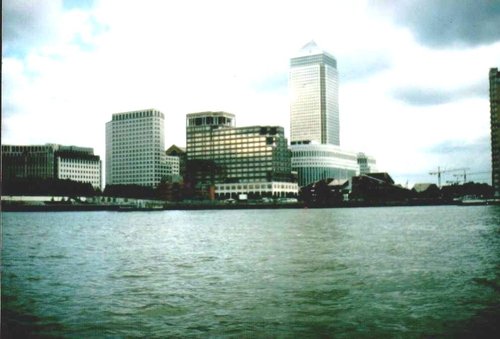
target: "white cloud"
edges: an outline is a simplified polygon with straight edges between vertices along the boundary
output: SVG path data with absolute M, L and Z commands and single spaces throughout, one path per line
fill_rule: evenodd
M 46 25 L 51 37 L 35 43 L 33 33 L 11 39 L 9 50 L 4 50 L 2 73 L 2 143 L 41 143 L 52 142 L 94 147 L 98 155 L 104 156 L 104 126 L 113 113 L 149 107 L 158 108 L 166 114 L 166 144 L 184 145 L 185 113 L 207 110 L 224 110 L 236 113 L 238 125 L 275 124 L 284 126 L 288 134 L 289 116 L 288 93 L 282 80 L 263 87 L 263 82 L 282 78 L 288 71 L 289 57 L 311 38 L 337 57 L 340 75 L 341 142 L 344 147 L 377 156 L 380 170 L 398 173 L 416 173 L 444 164 L 427 150 L 431 145 L 449 140 L 476 140 L 489 134 L 489 112 L 487 95 L 457 98 L 440 105 L 416 106 L 395 98 L 395 90 L 424 88 L 442 93 L 451 90 L 460 90 L 487 80 L 487 70 L 500 60 L 500 44 L 464 49 L 431 49 L 419 46 L 408 29 L 395 26 L 385 17 L 375 16 L 365 1 L 288 1 L 286 7 L 277 2 L 191 1 L 176 2 L 158 1 L 97 1 L 92 8 L 64 10 L 60 2 L 51 5 L 45 14 L 32 19 Z M 36 11 L 29 11 L 31 16 L 36 16 Z

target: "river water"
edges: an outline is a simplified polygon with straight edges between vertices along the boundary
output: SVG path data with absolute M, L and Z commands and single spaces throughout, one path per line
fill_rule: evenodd
M 2 337 L 42 336 L 53 337 L 255 337 L 445 337 L 498 336 L 500 320 L 500 206 L 435 206 L 382 208 L 191 211 L 121 212 L 2 213 Z

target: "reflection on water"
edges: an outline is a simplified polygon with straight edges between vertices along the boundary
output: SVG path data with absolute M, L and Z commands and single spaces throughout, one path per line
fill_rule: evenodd
M 276 336 L 285 337 L 306 335 L 346 337 L 375 336 L 469 336 L 473 334 L 492 335 L 499 331 L 500 309 L 500 208 L 491 206 L 469 207 L 446 206 L 397 208 L 197 211 L 45 213 L 3 213 L 2 286 L 2 335 L 94 336 Z

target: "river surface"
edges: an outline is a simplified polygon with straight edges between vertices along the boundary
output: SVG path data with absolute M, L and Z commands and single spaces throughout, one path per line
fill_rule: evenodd
M 207 337 L 398 337 L 498 337 L 500 320 L 500 206 L 436 206 L 381 208 L 190 211 L 118 212 L 2 213 L 2 337 Z

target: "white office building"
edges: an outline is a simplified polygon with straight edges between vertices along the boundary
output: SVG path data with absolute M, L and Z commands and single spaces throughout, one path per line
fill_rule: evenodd
M 165 159 L 166 163 L 166 175 L 169 176 L 176 176 L 180 175 L 180 157 L 178 156 L 170 156 L 166 155 Z
M 236 198 L 242 194 L 247 195 L 250 197 L 295 197 L 298 193 L 298 184 L 289 182 L 253 182 L 251 183 L 221 183 L 215 184 L 216 194 L 216 198 Z
M 68 179 L 79 182 L 89 183 L 96 189 L 102 189 L 102 177 L 101 173 L 102 167 L 101 161 L 98 156 L 93 154 L 93 149 L 71 146 L 59 146 L 59 150 L 55 152 L 54 156 L 55 160 L 56 177 L 60 179 Z
M 106 185 L 123 184 L 135 184 L 143 186 L 156 187 L 163 177 L 167 174 L 166 169 L 164 139 L 164 114 L 156 109 L 141 110 L 112 114 L 112 120 L 106 123 Z

